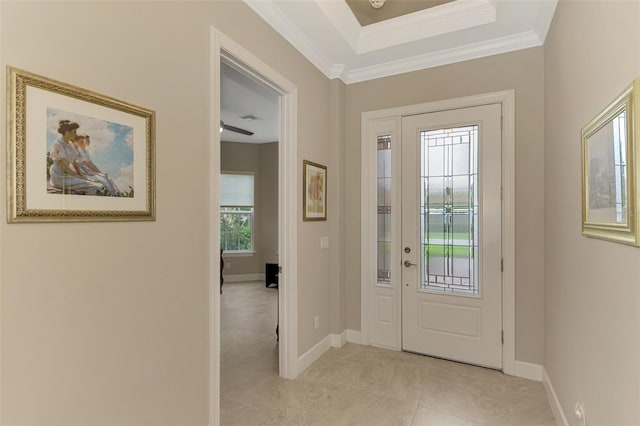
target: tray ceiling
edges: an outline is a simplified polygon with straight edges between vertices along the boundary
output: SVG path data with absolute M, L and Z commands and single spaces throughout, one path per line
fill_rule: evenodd
M 385 17 L 378 22 L 362 26 L 345 0 L 243 0 L 251 8 L 286 39 L 323 73 L 329 78 L 340 78 L 347 84 L 528 48 L 543 45 L 556 8 L 557 0 L 457 0 L 393 17 Z M 392 4 L 394 0 L 389 1 L 381 10 Z
M 376 9 L 371 7 L 368 0 L 346 0 L 347 4 L 358 21 L 360 25 L 364 26 L 405 15 L 453 1 L 455 0 L 386 0 L 382 8 Z

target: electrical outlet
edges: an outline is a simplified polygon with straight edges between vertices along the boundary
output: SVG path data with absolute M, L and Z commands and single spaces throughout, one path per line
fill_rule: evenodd
M 231 264 L 230 262 L 226 262 L 225 265 L 225 269 L 231 269 Z
M 575 405 L 574 410 L 574 414 L 579 423 L 580 426 L 585 426 L 586 424 L 586 417 L 584 407 L 581 401 L 577 401 Z
M 316 316 L 314 320 L 315 328 L 315 330 L 318 330 L 320 325 L 319 316 Z

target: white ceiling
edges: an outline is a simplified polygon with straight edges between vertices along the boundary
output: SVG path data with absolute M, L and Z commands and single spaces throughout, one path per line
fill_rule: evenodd
M 252 131 L 255 135 L 249 136 L 226 130 L 222 132 L 220 136 L 222 141 L 252 143 L 260 143 L 275 142 L 279 140 L 279 97 L 276 92 L 233 68 L 225 63 L 221 63 L 221 119 L 226 124 Z M 242 117 L 252 115 L 258 118 L 254 120 L 243 119 Z
M 329 78 L 340 78 L 347 84 L 543 45 L 557 5 L 557 0 L 459 0 L 361 27 L 345 0 L 243 0 L 251 8 L 286 39 L 323 73 Z M 252 137 L 224 130 L 220 136 L 223 141 L 261 143 L 278 141 L 279 99 L 275 92 L 223 63 L 221 83 L 221 116 L 224 123 L 256 132 Z M 251 121 L 242 119 L 245 115 L 254 115 L 260 119 Z
M 542 45 L 545 40 L 558 0 L 459 0 L 366 26 L 360 25 L 345 1 L 341 0 L 244 0 L 252 9 L 277 31 L 329 78 L 339 78 L 348 84 L 477 58 Z

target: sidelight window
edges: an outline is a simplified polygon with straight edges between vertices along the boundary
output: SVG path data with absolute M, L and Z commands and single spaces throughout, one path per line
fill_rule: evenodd
M 391 175 L 391 135 L 383 135 L 377 137 L 377 245 L 377 280 L 378 284 L 391 285 L 391 213 L 392 209 L 391 196 L 392 196 L 391 189 L 392 180 Z

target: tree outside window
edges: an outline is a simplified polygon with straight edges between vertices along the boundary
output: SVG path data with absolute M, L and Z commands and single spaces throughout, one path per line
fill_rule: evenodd
M 241 251 L 253 251 L 253 208 L 241 207 L 221 207 L 221 211 L 220 228 L 221 236 L 220 240 L 222 249 L 226 252 Z
M 221 176 L 220 234 L 220 246 L 226 253 L 241 252 L 252 252 L 254 249 L 253 239 L 254 223 L 254 174 L 224 173 Z

